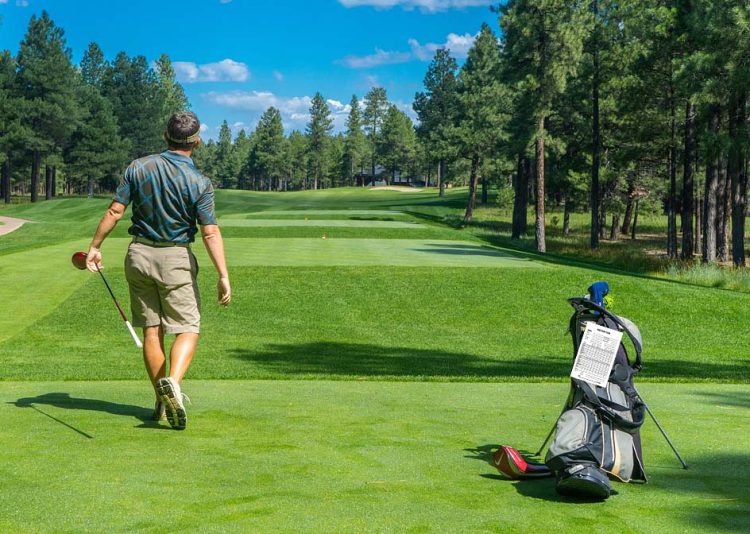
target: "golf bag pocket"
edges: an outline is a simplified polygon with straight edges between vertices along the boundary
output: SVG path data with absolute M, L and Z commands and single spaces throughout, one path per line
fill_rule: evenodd
M 595 413 L 586 406 L 582 405 L 564 412 L 557 421 L 555 440 L 548 450 L 545 460 L 546 464 L 555 471 L 560 471 L 572 464 L 583 462 L 592 463 L 601 468 L 603 458 L 602 435 L 602 424 L 597 418 Z

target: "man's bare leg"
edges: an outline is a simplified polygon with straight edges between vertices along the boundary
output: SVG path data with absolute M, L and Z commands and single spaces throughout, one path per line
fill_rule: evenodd
M 187 332 L 177 334 L 174 342 L 171 348 L 170 355 L 170 371 L 169 376 L 174 379 L 177 383 L 181 382 L 191 362 L 198 342 L 199 334 Z
M 153 326 L 149 327 L 144 327 L 143 332 L 144 337 L 143 350 L 144 363 L 149 377 L 155 390 L 157 380 L 166 376 L 166 360 L 164 348 L 164 333 L 161 326 Z

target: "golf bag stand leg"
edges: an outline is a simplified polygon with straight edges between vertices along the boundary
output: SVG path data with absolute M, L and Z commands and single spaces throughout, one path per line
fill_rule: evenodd
M 636 389 L 636 393 L 640 399 L 643 403 L 647 412 L 656 425 L 659 430 L 682 465 L 683 469 L 688 469 L 688 466 L 658 421 L 655 417 L 653 413 L 648 405 Z

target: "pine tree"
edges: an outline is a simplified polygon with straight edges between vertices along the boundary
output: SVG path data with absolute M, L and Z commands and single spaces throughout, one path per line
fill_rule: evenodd
M 262 115 L 254 135 L 255 139 L 253 148 L 247 163 L 247 169 L 257 183 L 254 189 L 264 189 L 270 191 L 278 187 L 278 182 L 284 175 L 284 162 L 285 152 L 283 126 L 279 110 L 271 106 Z
M 469 196 L 464 217 L 464 225 L 472 220 L 478 182 L 478 175 L 483 159 L 490 157 L 499 150 L 500 141 L 508 137 L 506 126 L 508 121 L 511 104 L 509 90 L 500 82 L 500 51 L 496 37 L 488 25 L 483 24 L 479 34 L 468 54 L 467 59 L 460 72 L 458 90 L 460 106 L 459 119 L 457 131 L 462 155 L 471 162 L 471 173 L 469 187 Z
M 222 188 L 236 188 L 240 162 L 237 160 L 233 144 L 231 131 L 227 121 L 224 120 L 220 129 L 214 163 L 214 172 L 217 178 L 220 182 Z
M 514 73 L 519 90 L 528 95 L 528 120 L 534 120 L 536 187 L 536 242 L 538 251 L 546 252 L 544 207 L 545 195 L 545 169 L 544 162 L 545 150 L 546 122 L 552 111 L 555 100 L 564 90 L 568 77 L 574 75 L 580 61 L 584 36 L 587 26 L 587 12 L 564 0 L 510 0 L 502 9 L 500 21 L 503 32 L 504 50 L 510 71 Z
M 354 185 L 353 180 L 354 176 L 361 171 L 364 165 L 364 147 L 365 140 L 362 128 L 362 120 L 357 96 L 353 94 L 350 104 L 350 111 L 346 123 L 345 145 L 343 157 L 345 170 L 345 174 L 350 185 Z M 364 178 L 361 185 L 364 186 Z
M 176 81 L 175 73 L 170 59 L 166 54 L 162 54 L 159 59 L 155 62 L 156 69 L 156 74 L 163 104 L 163 110 L 162 119 L 165 125 L 171 115 L 180 111 L 186 111 L 190 109 L 190 105 L 182 87 L 180 83 Z
M 380 137 L 378 150 L 382 157 L 382 161 L 386 170 L 386 176 L 390 175 L 390 180 L 395 179 L 396 172 L 400 171 L 402 175 L 413 166 L 416 153 L 416 134 L 411 119 L 394 105 L 390 105 L 384 119 Z M 386 182 L 390 183 L 388 177 Z
M 310 111 L 310 122 L 307 124 L 306 133 L 308 137 L 308 162 L 313 180 L 313 189 L 318 189 L 320 180 L 327 173 L 327 152 L 331 134 L 333 127 L 328 105 L 320 93 L 316 93 L 312 100 Z
M 367 135 L 370 146 L 371 176 L 373 183 L 375 180 L 375 173 L 376 165 L 379 155 L 377 148 L 384 118 L 388 108 L 388 102 L 386 90 L 381 87 L 373 87 L 365 96 L 366 105 L 363 116 L 364 129 Z
M 86 84 L 101 90 L 107 73 L 108 66 L 105 60 L 103 52 L 96 42 L 91 42 L 84 53 L 80 65 L 80 70 L 82 81 Z
M 26 149 L 32 156 L 31 191 L 31 199 L 34 203 L 37 199 L 40 166 L 42 159 L 64 146 L 74 129 L 78 114 L 75 96 L 76 74 L 71 61 L 71 51 L 67 48 L 63 30 L 55 25 L 45 10 L 44 10 L 40 16 L 32 15 L 25 37 L 21 42 L 17 58 L 17 81 L 20 95 L 25 101 L 22 123 L 28 135 L 24 140 Z
M 419 119 L 419 125 L 417 133 L 431 155 L 438 163 L 438 178 L 439 196 L 445 196 L 445 178 L 447 163 L 455 157 L 456 138 L 455 125 L 459 108 L 456 77 L 457 63 L 446 48 L 438 48 L 424 78 L 425 92 L 418 92 L 415 96 L 413 107 Z

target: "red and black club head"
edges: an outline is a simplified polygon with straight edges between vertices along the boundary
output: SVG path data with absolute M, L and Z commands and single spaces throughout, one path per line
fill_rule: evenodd
M 86 263 L 87 253 L 80 251 L 74 253 L 71 258 L 72 263 L 77 269 L 82 270 L 86 270 Z

